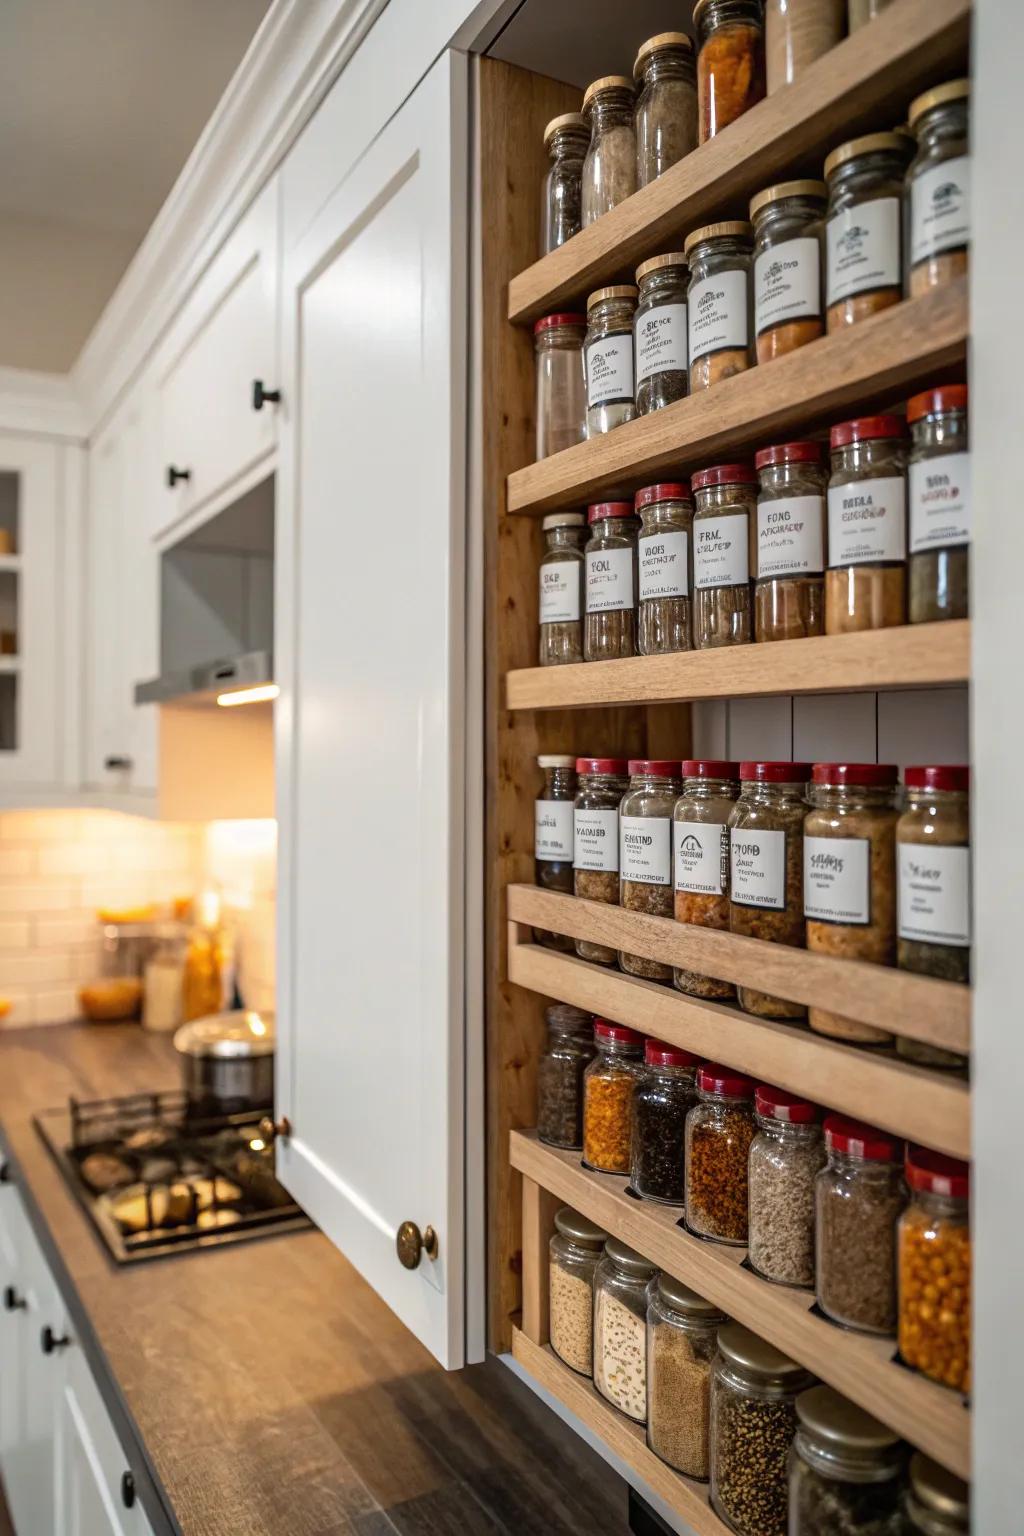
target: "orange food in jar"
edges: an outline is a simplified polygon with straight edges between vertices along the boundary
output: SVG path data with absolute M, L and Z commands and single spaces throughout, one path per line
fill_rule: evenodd
M 900 1354 L 906 1364 L 958 1392 L 969 1392 L 971 1377 L 971 1249 L 967 1197 L 969 1174 L 966 1164 L 919 1148 L 908 1153 L 906 1173 L 913 1193 L 912 1202 L 900 1218 L 898 1230 L 898 1338 Z
M 628 1027 L 595 1020 L 594 1038 L 598 1053 L 584 1073 L 583 1128 L 583 1160 L 586 1165 L 603 1172 L 625 1174 L 630 1170 L 632 1096 L 641 1068 L 643 1037 Z

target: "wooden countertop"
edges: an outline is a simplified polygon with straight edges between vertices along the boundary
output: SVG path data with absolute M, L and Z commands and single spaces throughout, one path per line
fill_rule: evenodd
M 573 1536 L 585 1527 L 596 1536 L 626 1531 L 624 1484 L 496 1360 L 456 1373 L 445 1373 L 336 1250 L 317 1232 L 288 1235 L 127 1268 L 113 1264 L 30 1122 L 34 1112 L 61 1105 L 71 1093 L 91 1097 L 178 1086 L 180 1076 L 169 1040 L 146 1035 L 136 1026 L 71 1025 L 0 1033 L 0 1132 L 48 1257 L 58 1256 L 58 1282 L 80 1303 L 79 1330 L 117 1415 L 143 1448 L 161 1507 L 152 1510 L 153 1523 L 186 1536 L 366 1536 L 525 1532 Z

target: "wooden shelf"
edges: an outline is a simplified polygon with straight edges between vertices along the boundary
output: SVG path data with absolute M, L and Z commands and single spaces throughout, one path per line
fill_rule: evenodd
M 970 620 L 961 620 L 848 634 L 609 661 L 512 670 L 506 674 L 506 705 L 509 710 L 548 710 L 611 704 L 650 704 L 710 699 L 924 687 L 967 683 L 970 673 Z
M 912 1443 L 965 1479 L 970 1477 L 970 1415 L 961 1397 L 901 1365 L 895 1357 L 895 1341 L 853 1333 L 836 1327 L 813 1311 L 813 1294 L 767 1283 L 742 1265 L 746 1250 L 703 1242 L 679 1227 L 679 1212 L 625 1195 L 625 1179 L 584 1170 L 577 1153 L 561 1152 L 540 1143 L 534 1131 L 511 1134 L 511 1162 L 522 1175 L 583 1214 L 666 1270 L 879 1418 Z
M 899 0 L 882 16 L 833 49 L 791 85 L 771 96 L 654 182 L 556 250 L 515 276 L 509 284 L 508 316 L 522 323 L 578 300 L 605 282 L 625 277 L 631 282 L 636 264 L 646 257 L 678 246 L 680 236 L 708 221 L 746 215 L 750 195 L 792 173 L 820 176 L 824 156 L 842 140 L 898 122 L 908 103 L 923 88 L 965 71 L 971 0 Z
M 971 1156 L 969 1085 L 959 1077 L 902 1061 L 894 1056 L 833 1041 L 803 1028 L 754 1018 L 734 1006 L 690 998 L 663 984 L 646 981 L 528 942 L 529 930 L 519 923 L 510 923 L 508 974 L 511 982 L 537 993 L 560 1000 L 732 1067 L 762 1081 L 799 1093 L 831 1109 L 869 1122 L 899 1136 L 966 1160 Z M 773 974 L 763 969 L 760 983 L 767 986 Z

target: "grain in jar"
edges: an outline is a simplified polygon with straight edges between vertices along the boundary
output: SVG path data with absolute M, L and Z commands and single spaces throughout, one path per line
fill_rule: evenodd
M 896 957 L 896 860 L 895 837 L 898 814 L 894 803 L 898 774 L 896 765 L 821 763 L 813 765 L 809 797 L 812 808 L 804 824 L 804 904 L 807 950 L 840 958 L 894 966 Z M 821 1034 L 859 1044 L 879 1046 L 893 1043 L 890 1032 L 819 1007 L 808 1010 L 809 1027 Z
M 619 900 L 619 805 L 628 785 L 626 760 L 615 758 L 578 758 L 576 764 L 578 783 L 574 819 L 574 894 L 579 898 L 617 905 Z M 575 951 L 582 959 L 606 965 L 615 965 L 617 958 L 616 950 L 593 940 L 576 938 Z
M 590 83 L 583 97 L 582 115 L 591 133 L 582 168 L 581 221 L 584 229 L 636 191 L 636 148 L 634 126 L 634 84 L 630 78 L 623 76 L 607 76 Z
M 638 539 L 638 651 L 640 655 L 654 655 L 689 650 L 692 646 L 691 587 L 690 579 L 692 523 L 693 514 L 690 487 L 685 481 L 648 486 L 637 492 L 634 505 L 641 524 Z
M 698 112 L 694 50 L 692 41 L 686 33 L 675 31 L 657 34 L 641 45 L 634 67 L 634 77 L 639 86 L 634 115 L 637 185 L 642 188 L 656 179 L 698 145 Z
M 968 132 L 970 81 L 961 78 L 938 86 L 912 101 L 907 119 L 917 142 L 917 153 L 907 172 L 907 208 L 910 296 L 915 296 L 960 278 L 967 271 L 970 236 L 970 166 Z
M 667 917 L 673 914 L 672 857 L 672 810 L 681 788 L 678 761 L 634 759 L 629 762 L 630 784 L 620 806 L 620 905 L 627 911 Z M 656 981 L 672 981 L 672 967 L 659 961 L 620 950 L 618 957 L 619 966 L 625 973 Z
M 896 1222 L 907 1200 L 902 1174 L 902 1146 L 897 1139 L 862 1123 L 837 1115 L 827 1115 L 824 1125 L 828 1164 L 817 1176 L 815 1190 L 816 1212 L 816 1299 L 822 1313 L 843 1326 L 868 1333 L 891 1335 L 896 1333 Z
M 583 660 L 584 544 L 586 534 L 583 514 L 576 512 L 557 512 L 544 517 L 542 527 L 546 547 L 539 568 L 539 664 L 543 666 L 571 664 Z
M 906 428 L 902 419 L 892 414 L 851 420 L 831 428 L 831 473 L 828 492 L 828 565 L 825 590 L 825 632 L 829 635 L 890 627 L 907 622 L 906 518 Z
M 757 474 L 748 464 L 725 464 L 703 470 L 691 477 L 695 506 L 692 530 L 694 561 L 694 600 L 693 623 L 695 649 L 705 649 L 750 643 L 753 638 L 751 579 L 756 557 Z
M 626 1175 L 630 1171 L 631 1105 L 632 1096 L 641 1068 L 643 1038 L 631 1028 L 598 1019 L 594 1023 L 595 1058 L 587 1067 L 584 1075 L 583 1162 L 598 1171 Z
M 709 1475 L 710 1383 L 717 1347 L 718 1330 L 729 1322 L 725 1314 L 674 1277 L 662 1272 L 650 1289 L 647 1318 L 647 1444 L 669 1466 L 689 1477 L 705 1482 Z
M 698 41 L 697 76 L 700 144 L 704 144 L 745 113 L 765 95 L 764 23 L 761 0 L 697 0 L 692 12 Z
M 902 1536 L 901 1503 L 906 1450 L 898 1434 L 829 1387 L 819 1385 L 801 1394 L 796 1401 L 798 1424 L 790 1470 L 789 1501 L 789 1531 L 792 1536 Z
M 633 501 L 597 503 L 588 508 L 590 536 L 584 551 L 585 611 L 583 641 L 584 659 L 590 662 L 636 655 L 636 574 L 638 525 L 635 519 Z
M 776 1088 L 760 1084 L 755 1093 L 755 1118 L 758 1130 L 749 1150 L 749 1215 L 748 1256 L 752 1269 L 773 1283 L 812 1288 L 814 1281 L 815 1178 L 826 1162 L 820 1112 L 813 1103 Z
M 590 139 L 590 131 L 582 114 L 570 113 L 560 115 L 549 122 L 544 131 L 544 145 L 551 163 L 543 181 L 541 201 L 541 255 L 546 254 L 562 245 L 582 228 L 582 177 L 584 160 Z
M 631 1129 L 631 1188 L 636 1195 L 670 1205 L 683 1205 L 685 1197 L 685 1116 L 696 1100 L 695 1076 L 699 1058 L 688 1052 L 653 1039 L 646 1039 L 644 1054 L 644 1067 L 633 1093 Z
M 545 754 L 538 757 L 537 762 L 544 775 L 543 789 L 535 804 L 535 881 L 541 889 L 571 894 L 573 890 L 573 804 L 576 792 L 575 759 L 573 755 Z M 534 937 L 538 944 L 565 952 L 572 952 L 573 942 L 568 936 L 535 928 Z
M 587 327 L 584 351 L 587 407 L 587 438 L 594 438 L 634 419 L 636 415 L 635 397 L 633 323 L 637 300 L 637 289 L 634 285 L 623 284 L 602 288 L 592 293 L 587 300 Z
M 648 1289 L 657 1272 L 656 1267 L 617 1238 L 609 1238 L 595 1275 L 594 1350 L 593 1382 L 598 1392 L 629 1418 L 643 1425 L 647 1412 L 647 1379 L 646 1320 Z
M 970 1492 L 967 1484 L 950 1471 L 919 1452 L 915 1452 L 910 1461 L 905 1509 L 907 1524 L 906 1536 L 970 1536 Z
M 845 0 L 766 0 L 765 13 L 766 83 L 769 96 L 799 78 L 810 65 L 818 60 L 842 39 L 845 33 L 846 13 Z
M 634 319 L 634 340 L 637 414 L 641 416 L 662 408 L 686 396 L 688 385 L 688 312 L 687 308 L 688 270 L 685 256 L 679 252 L 670 252 L 652 258 L 637 267 L 638 303 Z
M 739 793 L 738 764 L 728 760 L 692 759 L 682 762 L 683 788 L 673 810 L 674 915 L 678 921 L 725 932 L 729 927 L 729 849 L 728 818 Z M 718 1000 L 732 999 L 735 995 L 734 983 L 677 966 L 673 971 L 673 986 L 688 995 Z
M 538 1060 L 537 1081 L 537 1129 L 539 1139 L 547 1144 L 570 1150 L 582 1149 L 583 1076 L 587 1066 L 596 1056 L 591 1015 L 569 1004 L 551 1004 L 544 1010 L 549 1039 Z
M 822 254 L 826 192 L 825 183 L 813 180 L 796 180 L 769 187 L 750 200 L 750 215 L 754 230 L 754 322 L 757 361 L 760 365 L 793 351 L 823 335 L 825 327 L 822 299 Z
M 728 221 L 702 227 L 690 233 L 684 241 L 684 253 L 689 264 L 688 323 L 689 393 L 695 393 L 749 369 L 752 364 L 750 343 L 752 294 L 752 228 L 745 221 Z
M 826 229 L 826 315 L 829 334 L 860 321 L 899 302 L 903 296 L 901 222 L 905 170 L 912 145 L 907 135 L 900 133 L 874 133 L 845 142 L 827 156 L 824 167 L 829 196 Z
M 805 794 L 811 766 L 806 763 L 747 761 L 740 764 L 741 794 L 729 817 L 730 843 L 730 929 L 734 933 L 801 948 L 806 944 L 803 905 L 803 826 L 808 810 Z M 787 1022 L 804 1022 L 807 1012 L 806 1006 L 747 986 L 737 988 L 740 1007 L 755 1015 Z
M 909 535 L 909 622 L 916 623 L 966 618 L 969 612 L 968 585 L 972 514 L 971 489 L 971 460 L 968 448 L 967 385 L 947 385 L 920 393 L 908 401 L 907 416 L 913 442 L 908 467 Z
M 586 384 L 583 357 L 584 340 L 587 322 L 584 316 L 573 313 L 557 313 L 539 318 L 534 327 L 536 376 L 535 412 L 536 420 L 536 458 L 540 460 L 584 440 L 587 434 Z
M 549 1245 L 549 1336 L 552 1350 L 569 1368 L 589 1377 L 593 1370 L 594 1277 L 608 1234 L 572 1208 L 562 1207 L 554 1216 L 555 1230 Z
M 819 443 L 807 441 L 777 445 L 760 450 L 754 458 L 760 484 L 757 509 L 757 557 L 754 595 L 755 637 L 758 643 L 820 635 L 824 628 L 824 595 L 826 484 Z
M 959 1393 L 969 1393 L 971 1384 L 971 1285 L 972 1259 L 969 1220 L 969 1166 L 965 1163 L 916 1146 L 907 1152 L 906 1177 L 911 1193 L 910 1202 L 900 1218 L 898 1228 L 898 1344 L 902 1362 Z
M 750 1146 L 756 1131 L 753 1108 L 754 1082 L 725 1066 L 707 1062 L 697 1070 L 697 1101 L 686 1118 L 685 1165 L 685 1207 L 687 1228 L 696 1235 L 729 1245 L 744 1246 L 748 1233 L 748 1167 Z

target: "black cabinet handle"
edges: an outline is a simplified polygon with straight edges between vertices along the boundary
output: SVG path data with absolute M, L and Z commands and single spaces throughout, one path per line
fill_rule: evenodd
M 179 469 L 172 465 L 167 467 L 166 478 L 167 486 L 172 489 L 175 487 L 178 481 L 189 481 L 191 478 L 191 470 L 187 469 Z
M 134 1475 L 129 1469 L 122 1474 L 120 1486 L 121 1501 L 125 1509 L 131 1509 L 136 1501 L 136 1489 Z
M 104 758 L 104 768 L 108 770 L 130 770 L 133 765 L 133 761 L 130 756 L 112 755 Z
M 23 1297 L 19 1297 L 13 1285 L 9 1285 L 4 1288 L 3 1295 L 3 1306 L 6 1311 L 13 1312 L 18 1310 L 27 1309 L 27 1300 Z
M 40 1340 L 41 1349 L 44 1355 L 51 1355 L 56 1351 L 62 1349 L 72 1343 L 68 1335 L 56 1336 L 50 1326 L 46 1325 L 42 1330 Z
M 12 1182 L 12 1176 L 10 1166 L 6 1161 L 0 1162 L 0 1184 L 8 1184 Z
M 252 393 L 252 406 L 255 412 L 261 411 L 265 403 L 280 403 L 282 392 L 278 389 L 266 389 L 262 380 L 258 379 L 253 382 Z

